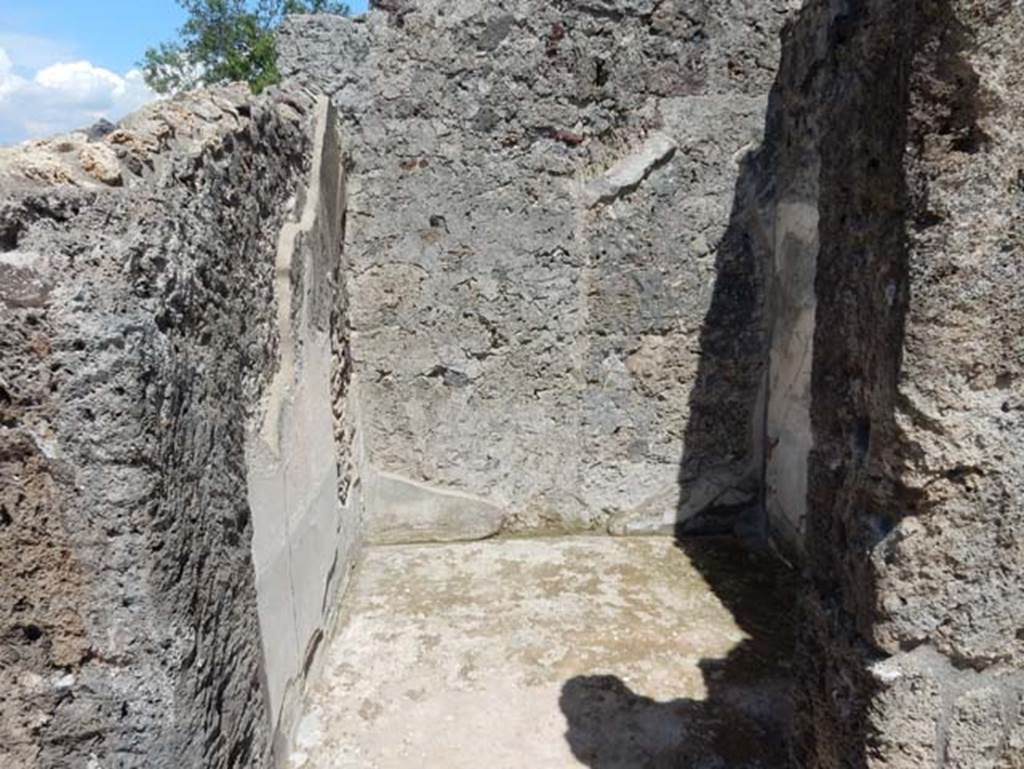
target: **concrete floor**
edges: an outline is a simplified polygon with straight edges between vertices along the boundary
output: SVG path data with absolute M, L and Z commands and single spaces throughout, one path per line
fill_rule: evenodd
M 678 546 L 669 538 L 579 538 L 498 540 L 469 544 L 371 548 L 348 596 L 341 626 L 327 649 L 323 682 L 311 697 L 290 763 L 298 769 L 557 769 L 569 767 L 604 769 L 771 769 L 784 766 L 782 737 L 787 719 L 792 577 L 773 563 L 712 540 Z

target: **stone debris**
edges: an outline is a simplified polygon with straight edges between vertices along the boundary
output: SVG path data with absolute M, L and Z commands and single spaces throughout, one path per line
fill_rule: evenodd
M 102 183 L 111 186 L 116 186 L 122 184 L 122 171 L 116 153 L 109 145 L 98 143 L 86 143 L 79 151 L 78 163 L 81 169 L 87 174 Z
M 155 171 L 162 158 L 169 158 L 173 152 L 195 155 L 220 140 L 226 132 L 239 127 L 237 108 L 249 99 L 247 86 L 235 84 L 158 101 L 125 118 L 118 126 L 103 121 L 85 130 L 0 148 L 0 182 L 8 186 L 74 186 L 88 189 L 135 184 Z M 282 102 L 278 109 L 290 109 L 286 102 Z

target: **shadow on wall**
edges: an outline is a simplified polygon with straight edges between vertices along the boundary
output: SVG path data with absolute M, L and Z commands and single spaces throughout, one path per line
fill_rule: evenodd
M 759 436 L 763 428 L 763 405 L 759 400 L 767 362 L 766 267 L 770 262 L 771 234 L 758 212 L 769 209 L 774 193 L 770 169 L 771 149 L 767 147 L 743 159 L 727 229 L 716 252 L 716 282 L 701 333 L 698 371 L 691 397 L 679 474 L 680 497 L 676 541 L 747 637 L 724 658 L 700 661 L 707 697 L 658 702 L 633 691 L 614 675 L 577 676 L 564 683 L 559 703 L 568 723 L 566 738 L 576 759 L 594 769 L 781 769 L 789 765 L 788 740 L 792 716 L 791 668 L 798 575 L 772 554 L 765 544 L 762 453 Z M 774 89 L 766 120 L 770 129 L 777 102 Z
M 715 278 L 711 300 L 701 328 L 697 374 L 689 400 L 683 451 L 678 474 L 679 502 L 676 515 L 678 536 L 745 533 L 763 538 L 765 531 L 762 494 L 763 478 L 762 440 L 764 407 L 760 398 L 767 362 L 768 337 L 766 313 L 767 288 L 766 269 L 771 261 L 771 234 L 763 224 L 758 210 L 771 210 L 772 176 L 767 170 L 769 149 L 763 148 L 743 158 L 735 187 L 728 227 L 716 247 Z
M 894 420 L 904 344 L 908 284 L 914 277 L 906 230 L 912 229 L 919 249 L 947 247 L 929 203 L 928 175 L 942 159 L 928 158 L 929 144 L 966 156 L 979 151 L 986 138 L 978 126 L 978 77 L 962 54 L 971 37 L 949 0 L 897 4 L 876 1 L 848 4 L 844 14 L 828 4 L 807 4 L 791 22 L 767 112 L 764 148 L 746 159 L 736 187 L 729 226 L 717 250 L 715 291 L 701 332 L 698 374 L 692 393 L 679 476 L 678 542 L 748 637 L 724 659 L 701 661 L 708 696 L 703 700 L 654 701 L 633 692 L 615 676 L 578 677 L 565 683 L 561 705 L 569 724 L 567 738 L 577 759 L 595 769 L 683 767 L 777 768 L 790 765 L 786 743 L 792 725 L 793 766 L 866 766 L 870 749 L 883 756 L 912 731 L 893 711 L 873 710 L 876 683 L 866 672 L 874 651 L 864 641 L 864 627 L 877 620 L 876 574 L 868 556 L 901 516 L 921 502 L 901 486 L 906 467 L 892 467 L 905 439 Z M 758 401 L 774 309 L 768 292 L 771 224 L 760 212 L 770 212 L 777 193 L 799 193 L 807 180 L 814 182 L 821 236 L 814 280 L 817 310 L 811 421 L 814 437 L 808 478 L 804 568 L 809 576 L 802 583 L 767 552 L 765 501 L 763 404 Z M 730 545 L 689 537 L 733 536 Z M 916 253 L 919 271 L 933 254 Z M 808 178 L 804 164 L 809 158 L 818 164 Z M 883 707 L 904 707 L 901 698 Z
M 763 368 L 762 255 L 751 236 L 752 207 L 761 191 L 760 157 L 751 155 L 743 163 L 728 229 L 718 247 L 716 284 L 701 336 L 701 357 L 691 403 L 679 480 L 681 490 L 676 541 L 747 637 L 724 659 L 705 659 L 700 662 L 707 698 L 658 702 L 631 690 L 621 679 L 611 675 L 577 676 L 565 683 L 559 703 L 568 723 L 566 738 L 577 760 L 593 769 L 778 769 L 788 766 L 788 736 L 792 711 L 790 685 L 797 575 L 769 551 L 764 541 L 763 500 L 759 499 L 760 461 L 753 439 Z M 691 504 L 703 500 L 697 511 Z

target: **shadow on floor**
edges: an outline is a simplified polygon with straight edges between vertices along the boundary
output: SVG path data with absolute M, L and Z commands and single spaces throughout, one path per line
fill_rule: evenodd
M 795 575 L 769 555 L 749 552 L 732 540 L 712 539 L 680 540 L 678 544 L 702 574 L 749 638 L 738 644 L 726 658 L 701 661 L 708 697 L 658 702 L 633 691 L 614 675 L 577 676 L 564 683 L 559 703 L 568 723 L 566 738 L 576 759 L 592 769 L 780 769 L 787 765 L 786 736 L 790 714 L 790 660 L 792 648 L 792 608 L 795 591 Z
M 690 402 L 679 474 L 680 496 L 676 542 L 747 637 L 724 658 L 701 661 L 707 695 L 704 699 L 650 700 L 613 675 L 577 676 L 564 684 L 559 702 L 568 723 L 566 738 L 577 760 L 593 769 L 783 769 L 788 766 L 787 740 L 791 718 L 791 670 L 797 576 L 767 548 L 763 497 L 763 458 L 753 436 L 762 417 L 759 395 L 763 382 L 769 308 L 764 305 L 768 233 L 760 223 L 772 197 L 770 127 L 774 98 L 770 102 L 766 146 L 744 159 L 736 185 L 729 225 L 716 250 L 716 280 L 700 338 L 700 358 Z M 720 486 L 720 495 L 705 496 L 705 508 L 696 512 L 688 502 L 702 483 Z
M 773 259 L 779 157 L 789 149 L 782 139 L 784 81 L 777 79 L 768 98 L 762 146 L 741 159 L 728 224 L 715 249 L 715 282 L 700 332 L 698 367 L 690 395 L 678 476 L 680 495 L 676 516 L 676 542 L 747 637 L 724 658 L 701 660 L 706 697 L 659 702 L 644 696 L 613 675 L 578 676 L 564 683 L 560 703 L 568 724 L 566 738 L 576 758 L 591 769 L 784 769 L 790 765 L 787 743 L 792 719 L 792 670 L 798 575 L 774 555 L 767 543 L 770 532 L 765 510 L 766 431 L 764 393 L 773 317 L 778 311 L 769 298 L 775 294 Z M 783 66 L 795 56 L 789 49 L 783 51 Z

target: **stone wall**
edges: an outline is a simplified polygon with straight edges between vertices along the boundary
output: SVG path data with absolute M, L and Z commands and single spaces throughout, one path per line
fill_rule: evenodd
M 345 376 L 330 380 L 331 349 L 343 346 L 336 323 L 340 190 L 337 150 L 325 111 L 306 93 L 285 90 L 253 100 L 242 87 L 188 95 L 144 109 L 110 133 L 76 134 L 0 151 L 0 439 L 0 765 L 30 768 L 259 767 L 270 763 L 275 725 L 288 726 L 278 689 L 282 679 L 301 679 L 317 635 L 325 631 L 336 587 L 347 571 L 354 525 L 341 526 L 335 466 L 330 407 L 344 402 Z M 317 461 L 306 463 L 294 443 L 266 441 L 282 463 L 318 477 L 319 504 L 293 499 L 279 505 L 249 484 L 260 465 L 252 441 L 269 417 L 281 436 L 288 433 L 309 402 L 323 406 Z M 311 599 L 274 606 L 279 577 L 265 570 L 260 543 L 285 514 L 294 537 L 274 543 L 295 550 L 317 540 L 290 575 L 293 591 Z M 299 229 L 294 257 L 274 266 L 281 229 Z M 275 631 L 291 615 L 302 636 L 282 651 Z M 290 344 L 293 375 L 283 381 L 285 350 Z
M 540 528 L 663 531 L 709 507 L 747 504 L 755 496 L 761 474 L 759 393 L 764 375 L 763 272 L 758 254 L 769 251 L 744 226 L 761 193 L 746 154 L 761 139 L 767 97 L 778 61 L 778 33 L 792 2 L 535 2 L 421 1 L 384 3 L 363 18 L 295 17 L 279 33 L 284 75 L 331 95 L 344 124 L 350 184 L 346 248 L 350 261 L 353 382 L 364 422 L 370 536 L 380 541 L 480 537 L 504 529 Z
M 813 274 L 813 292 L 799 291 L 814 314 L 811 339 L 802 323 L 776 323 L 772 349 L 804 349 L 811 364 L 809 378 L 788 392 L 800 392 L 800 435 L 810 426 L 811 441 L 777 442 L 807 488 L 802 518 L 807 585 L 802 607 L 796 766 L 1007 769 L 1024 766 L 1024 572 L 1024 428 L 1020 416 L 1024 387 L 1024 274 L 1024 201 L 1020 184 L 1024 117 L 1024 62 L 1018 54 L 1024 14 L 1016 3 L 963 0 L 896 2 L 810 2 L 786 32 L 765 150 L 777 178 L 779 222 L 794 199 L 805 212 L 806 234 L 777 241 L 776 264 L 795 264 L 799 287 Z M 791 296 L 792 284 L 771 293 L 776 318 L 795 317 L 802 300 Z M 788 491 L 769 474 L 767 496 L 784 508 Z

